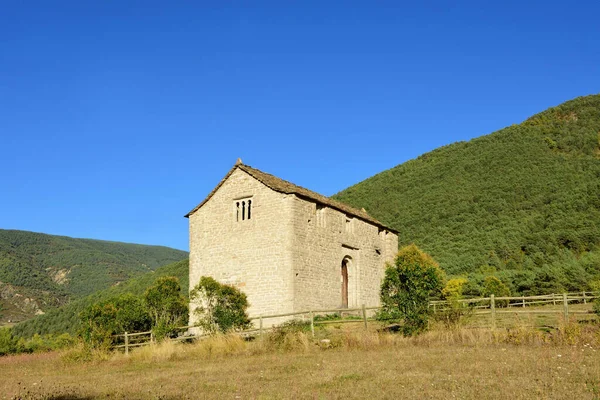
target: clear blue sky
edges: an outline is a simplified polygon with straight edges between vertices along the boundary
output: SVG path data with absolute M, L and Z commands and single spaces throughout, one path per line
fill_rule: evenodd
M 253 2 L 5 1 L 0 4 L 0 228 L 29 230 L 63 235 L 188 248 L 187 220 L 182 216 L 203 199 L 240 156 L 247 164 L 329 196 L 370 176 L 440 146 L 490 133 L 574 97 L 600 92 L 600 2 L 492 1 L 466 2 L 322 2 Z

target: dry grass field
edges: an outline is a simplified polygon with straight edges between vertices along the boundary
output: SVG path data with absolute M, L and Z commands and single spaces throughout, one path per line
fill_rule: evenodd
M 168 343 L 139 349 L 128 354 L 97 355 L 93 361 L 77 361 L 80 350 L 58 353 L 13 356 L 0 358 L 0 399 L 201 399 L 205 398 L 246 399 L 308 398 L 313 399 L 381 398 L 484 399 L 600 399 L 600 333 L 596 325 L 571 324 L 549 334 L 523 327 L 509 330 L 465 329 L 435 329 L 416 338 L 407 339 L 394 335 L 333 328 L 325 334 L 332 341 L 326 345 L 302 332 L 264 337 L 248 343 L 237 337 L 219 337 L 192 344 Z

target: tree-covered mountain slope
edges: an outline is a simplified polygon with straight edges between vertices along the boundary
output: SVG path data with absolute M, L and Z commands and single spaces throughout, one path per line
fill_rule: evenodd
M 153 285 L 157 278 L 164 276 L 174 276 L 178 278 L 181 286 L 183 295 L 188 297 L 189 287 L 189 263 L 187 259 L 166 265 L 106 289 L 100 290 L 90 295 L 73 301 L 59 308 L 51 310 L 44 315 L 40 315 L 14 326 L 13 330 L 16 335 L 29 338 L 35 334 L 59 334 L 65 332 L 75 334 L 79 328 L 80 323 L 79 314 L 83 309 L 92 304 L 113 298 L 123 294 L 130 293 L 139 296 L 143 295 L 147 288 Z
M 78 298 L 155 269 L 160 266 L 187 258 L 187 252 L 160 246 L 153 246 L 74 238 L 13 230 L 0 230 L 0 301 L 2 308 L 0 321 L 25 319 L 36 313 L 65 303 L 71 299 Z
M 467 142 L 461 142 L 442 147 L 370 178 L 336 194 L 335 198 L 357 207 L 363 207 L 375 217 L 397 229 L 401 245 L 415 243 L 433 256 L 450 275 L 470 275 L 472 283 L 480 282 L 486 274 L 494 274 L 504 280 L 514 292 L 529 294 L 567 290 L 583 290 L 600 277 L 600 94 L 574 99 L 533 116 L 522 123 Z

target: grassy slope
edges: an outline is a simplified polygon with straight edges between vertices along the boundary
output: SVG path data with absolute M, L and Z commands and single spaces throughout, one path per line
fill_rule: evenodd
M 162 265 L 187 258 L 187 252 L 160 246 L 152 246 L 57 236 L 16 230 L 0 230 L 0 281 L 28 294 L 37 292 L 41 305 L 56 305 L 64 302 L 68 299 L 81 297 L 143 273 L 153 270 Z M 52 278 L 63 273 L 65 279 L 63 283 L 58 283 Z
M 158 277 L 165 276 L 174 276 L 178 278 L 182 288 L 182 294 L 188 296 L 189 282 L 189 264 L 188 259 L 167 265 L 112 287 L 99 291 L 80 299 L 78 299 L 64 306 L 14 326 L 13 330 L 16 335 L 25 337 L 29 337 L 36 333 L 41 334 L 70 332 L 68 333 L 74 334 L 78 329 L 80 322 L 78 316 L 81 311 L 86 307 L 91 304 L 106 300 L 126 293 L 130 293 L 136 295 L 143 295 L 147 287 L 151 286 Z
M 471 274 L 472 281 L 481 281 L 484 275 L 494 271 L 517 291 L 528 294 L 566 290 L 579 290 L 587 286 L 590 280 L 600 278 L 600 117 L 600 94 L 575 99 L 536 115 L 525 122 L 473 140 L 445 146 L 370 178 L 339 193 L 333 197 L 357 207 L 364 207 L 374 216 L 398 230 L 401 245 L 413 242 L 432 254 L 450 274 Z

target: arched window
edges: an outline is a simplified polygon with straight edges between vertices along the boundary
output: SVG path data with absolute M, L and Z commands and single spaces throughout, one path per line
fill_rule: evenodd
M 244 199 L 239 199 L 234 201 L 235 207 L 235 221 L 238 222 L 252 219 L 252 209 L 253 201 L 249 198 Z
M 341 277 L 342 277 L 341 281 L 342 289 L 341 287 L 342 301 L 342 308 L 348 308 L 348 285 L 349 281 L 348 276 L 349 258 L 343 258 L 341 266 Z

